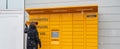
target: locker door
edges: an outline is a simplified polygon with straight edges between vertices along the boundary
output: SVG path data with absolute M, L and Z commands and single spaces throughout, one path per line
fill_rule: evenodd
M 86 38 L 85 43 L 86 41 L 85 45 L 86 43 L 86 49 L 99 49 L 97 48 L 98 46 L 98 14 L 96 13 L 86 13 L 84 14 L 85 20 L 85 40 Z
M 60 37 L 61 31 L 59 30 L 61 30 L 60 26 L 61 28 L 60 23 L 60 14 L 50 14 L 50 22 L 49 20 L 50 24 L 50 42 L 49 40 L 50 44 L 50 49 L 60 49 L 61 48 L 60 45 Z
M 83 14 L 79 13 L 73 13 L 73 49 L 83 49 L 84 47 L 84 19 Z
M 61 48 L 64 49 L 72 49 L 72 32 L 73 34 L 72 29 L 73 29 L 72 26 L 72 13 L 64 13 L 62 14 L 61 15 Z
M 42 43 L 42 47 L 38 49 L 49 49 L 50 47 L 50 29 L 48 28 L 50 28 L 49 24 L 49 20 L 50 14 L 36 14 L 36 17 L 34 16 L 38 21 L 38 26 L 39 36 L 40 34 L 39 38 L 40 38 Z
M 32 14 L 34 15 L 30 15 L 30 21 L 34 22 L 38 22 L 37 28 L 39 36 L 40 40 L 41 39 L 42 46 L 43 47 L 39 48 L 39 44 L 38 46 L 38 49 L 45 49 L 49 49 L 50 47 L 50 35 L 49 22 L 49 16 L 51 15 L 47 14 Z

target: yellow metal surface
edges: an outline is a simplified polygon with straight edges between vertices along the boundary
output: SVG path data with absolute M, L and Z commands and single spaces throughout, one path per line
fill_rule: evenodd
M 98 49 L 98 13 L 96 12 L 72 12 L 70 13 L 55 13 L 39 14 L 30 14 L 30 21 L 33 21 L 38 22 L 37 28 L 39 33 L 39 37 L 41 40 L 42 44 L 42 48 L 37 47 L 40 49 Z M 58 37 L 52 37 L 52 32 L 56 32 L 58 33 Z

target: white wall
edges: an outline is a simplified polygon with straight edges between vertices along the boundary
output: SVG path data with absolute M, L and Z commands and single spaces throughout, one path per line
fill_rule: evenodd
M 120 39 L 120 3 L 119 5 L 120 0 L 108 0 L 110 1 L 104 0 L 100 0 L 98 1 L 99 3 L 99 48 L 102 49 L 119 49 L 120 47 L 120 41 L 119 43 Z
M 64 6 L 77 6 L 84 5 L 93 4 L 97 4 L 98 2 L 99 9 L 98 7 L 99 11 L 99 49 L 120 49 L 120 41 L 119 43 L 120 39 L 120 3 L 119 5 L 120 0 L 35 0 L 37 1 L 31 0 L 26 0 L 26 7 L 29 8 L 42 8 L 49 7 Z
M 94 0 L 35 0 L 37 1 L 31 0 L 26 0 L 26 1 L 25 5 L 26 3 L 26 8 L 43 8 L 48 7 L 46 8 L 50 7 L 48 8 L 53 7 L 58 7 L 61 6 L 59 7 L 64 6 L 77 6 L 84 5 L 93 4 L 97 4 L 98 1 Z
M 24 7 L 23 9 L 24 5 L 24 0 L 0 0 L 0 10 L 24 10 Z
M 24 44 L 23 43 L 24 35 L 23 37 L 24 33 L 24 27 L 23 29 L 24 25 L 24 0 L 8 0 L 8 4 L 7 2 L 8 6 L 6 5 L 6 0 L 0 0 L 0 49 L 23 49 L 24 48 L 23 46 Z M 7 8 L 5 7 L 7 6 Z
M 6 0 L 0 0 L 0 9 L 5 9 L 6 7 Z
M 24 12 L 22 11 L 0 11 L 0 49 L 23 49 L 23 28 L 24 16 Z

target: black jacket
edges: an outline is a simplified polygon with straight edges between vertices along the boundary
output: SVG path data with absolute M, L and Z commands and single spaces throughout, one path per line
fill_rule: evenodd
M 35 25 L 30 25 L 27 33 L 28 33 L 27 42 L 27 48 L 30 49 L 35 49 L 33 48 L 37 49 L 38 45 L 39 44 L 41 48 L 41 42 L 38 35 L 38 32 Z
M 25 26 L 24 33 L 27 33 L 29 28 L 28 27 L 26 23 Z

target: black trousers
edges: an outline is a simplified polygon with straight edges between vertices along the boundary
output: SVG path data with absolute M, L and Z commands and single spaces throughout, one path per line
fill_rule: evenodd
M 38 49 L 38 46 L 32 47 L 28 46 L 27 49 Z
M 27 46 L 27 49 L 38 49 L 38 45 L 37 44 L 29 46 L 29 43 Z

